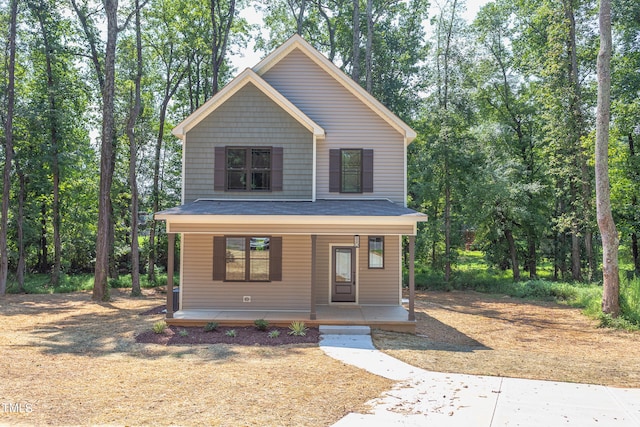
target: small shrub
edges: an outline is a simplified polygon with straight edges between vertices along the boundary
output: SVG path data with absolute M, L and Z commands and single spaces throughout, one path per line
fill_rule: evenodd
M 254 324 L 257 329 L 261 331 L 266 331 L 269 325 L 269 322 L 264 319 L 258 319 L 254 321 Z
M 167 327 L 166 321 L 162 320 L 153 324 L 153 332 L 157 334 L 161 334 L 164 333 Z
M 233 329 L 225 331 L 227 332 L 224 334 L 229 337 L 236 337 L 237 335 L 236 330 Z
M 179 331 L 179 335 L 182 337 L 187 337 L 189 334 L 187 330 L 186 329 L 182 329 Z
M 219 326 L 217 322 L 208 322 L 204 327 L 204 332 L 212 332 L 217 330 L 218 326 Z
M 269 338 L 278 338 L 280 335 L 280 331 L 278 330 L 273 330 L 268 333 Z
M 290 330 L 289 335 L 298 336 L 305 336 L 308 329 L 303 321 L 293 321 L 289 327 Z

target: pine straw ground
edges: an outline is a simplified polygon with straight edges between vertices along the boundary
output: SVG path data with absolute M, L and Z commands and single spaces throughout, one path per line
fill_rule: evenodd
M 458 291 L 454 292 L 427 292 L 418 294 L 416 305 L 417 335 L 376 332 L 374 338 L 376 346 L 391 355 L 416 366 L 435 371 L 587 383 L 640 388 L 640 333 L 598 328 L 598 322 L 582 315 L 580 310 L 549 302 L 530 301 L 514 298 Z
M 366 411 L 364 403 L 391 387 L 391 382 L 329 358 L 314 344 L 272 347 L 216 344 L 183 346 L 166 346 L 136 343 L 134 338 L 138 333 L 148 330 L 162 315 L 139 316 L 163 301 L 164 297 L 147 290 L 144 298 L 131 298 L 124 292 L 114 291 L 111 303 L 91 304 L 89 293 L 41 295 L 8 295 L 0 300 L 0 425 L 77 425 L 114 424 L 119 425 L 314 426 L 330 425 L 352 411 Z

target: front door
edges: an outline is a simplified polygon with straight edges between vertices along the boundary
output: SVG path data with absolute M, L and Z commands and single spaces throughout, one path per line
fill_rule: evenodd
M 332 255 L 332 302 L 356 302 L 356 279 L 355 256 L 355 248 L 351 247 L 334 247 Z

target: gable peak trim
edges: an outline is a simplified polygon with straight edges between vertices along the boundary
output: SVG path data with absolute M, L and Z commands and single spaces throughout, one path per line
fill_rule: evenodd
M 366 105 L 400 133 L 404 136 L 406 145 L 410 144 L 417 136 L 416 132 L 403 121 L 357 83 L 341 70 L 333 63 L 298 34 L 294 34 L 293 36 L 267 56 L 251 69 L 259 75 L 263 75 L 295 49 L 299 49 L 304 54 L 308 57 L 362 102 Z

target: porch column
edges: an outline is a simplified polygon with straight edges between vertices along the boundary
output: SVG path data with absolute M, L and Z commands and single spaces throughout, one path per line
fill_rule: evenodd
M 310 320 L 316 320 L 316 308 L 315 299 L 316 277 L 316 249 L 317 235 L 311 235 L 311 285 L 310 308 Z
M 173 285 L 174 265 L 175 243 L 175 233 L 167 233 L 168 241 L 168 250 L 167 273 L 167 287 L 166 318 L 173 318 L 174 309 L 173 304 Z
M 411 235 L 409 238 L 409 308 L 408 321 L 415 321 L 415 277 L 414 273 L 415 251 L 415 236 Z

